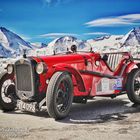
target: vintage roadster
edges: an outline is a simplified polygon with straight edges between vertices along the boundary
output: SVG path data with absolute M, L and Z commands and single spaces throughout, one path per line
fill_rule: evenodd
M 86 103 L 88 99 L 90 99 L 96 96 L 100 96 L 109 97 L 113 98 L 123 94 L 127 94 L 129 99 L 134 103 L 140 104 L 140 63 L 138 63 L 137 59 L 132 57 L 128 52 L 110 53 L 106 53 L 102 54 L 96 53 L 91 50 L 87 52 L 79 52 L 74 44 L 70 49 L 65 52 L 57 54 L 54 51 L 54 55 L 50 56 L 30 57 L 26 57 L 26 55 L 22 58 L 18 60 L 13 64 L 8 64 L 6 68 L 6 72 L 3 73 L 0 80 L 0 108 L 5 111 L 12 111 L 16 109 L 19 109 L 23 111 L 37 112 L 43 107 L 41 106 L 46 106 L 50 117 L 57 119 L 61 119 L 67 116 L 69 112 L 73 102 L 78 103 Z

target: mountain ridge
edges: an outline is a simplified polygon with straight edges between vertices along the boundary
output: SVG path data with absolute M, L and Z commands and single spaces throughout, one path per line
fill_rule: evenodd
M 5 57 L 9 57 L 21 55 L 21 53 L 22 53 L 24 49 L 33 49 L 33 48 L 30 44 L 29 42 L 24 41 L 21 37 L 9 30 L 4 27 L 0 27 L 0 56 L 3 57 L 1 56 Z
M 106 51 L 104 52 L 117 51 L 135 51 L 139 49 L 140 49 L 140 27 L 134 28 L 124 35 L 108 35 L 100 37 L 93 39 L 89 39 L 84 41 L 71 36 L 63 36 L 52 41 L 46 45 L 47 44 L 41 43 L 39 44 L 27 42 L 23 40 L 20 36 L 7 29 L 4 27 L 0 27 L 0 57 L 15 57 L 20 55 L 23 54 L 23 50 L 28 50 L 31 52 L 30 55 L 34 55 L 34 51 L 35 52 L 43 51 L 43 54 L 53 54 L 55 49 L 56 51 L 57 49 L 60 51 L 70 49 L 71 45 L 76 45 L 80 48 L 78 49 L 88 50 L 92 47 L 94 51 L 101 52 Z

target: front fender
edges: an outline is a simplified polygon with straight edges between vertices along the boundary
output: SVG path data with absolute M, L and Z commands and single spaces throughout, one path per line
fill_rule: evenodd
M 84 83 L 82 78 L 80 74 L 76 69 L 69 65 L 65 64 L 60 64 L 52 66 L 55 68 L 55 72 L 58 71 L 67 71 L 72 74 L 75 78 L 77 83 L 78 89 L 80 92 L 85 92 L 86 91 Z

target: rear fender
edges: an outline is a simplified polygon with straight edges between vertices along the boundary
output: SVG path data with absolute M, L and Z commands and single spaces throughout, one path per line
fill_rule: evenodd
M 59 65 L 54 65 L 55 71 L 55 72 L 58 71 L 67 71 L 72 74 L 75 78 L 77 83 L 78 89 L 80 92 L 85 92 L 86 91 L 84 83 L 82 78 L 80 74 L 76 69 L 69 65 L 63 64 L 57 64 Z
M 128 64 L 126 68 L 125 73 L 129 73 L 132 69 L 137 68 L 137 67 L 140 68 L 140 63 L 138 63 L 132 62 Z
M 126 90 L 126 85 L 128 73 L 130 73 L 132 69 L 137 68 L 139 67 L 140 69 L 140 63 L 138 63 L 132 62 L 128 64 L 123 74 L 124 79 L 123 84 L 124 82 L 124 90 Z

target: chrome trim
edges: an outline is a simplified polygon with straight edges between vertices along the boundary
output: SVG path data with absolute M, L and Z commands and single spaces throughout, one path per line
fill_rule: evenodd
M 22 100 L 27 100 L 35 95 L 35 90 L 34 85 L 35 81 L 34 76 L 33 72 L 34 74 L 33 68 L 31 64 L 31 61 L 27 59 L 23 59 L 23 57 L 21 61 L 21 59 L 15 62 L 15 70 L 14 68 L 16 76 L 15 80 L 16 84 L 16 92 L 18 97 Z M 25 65 L 23 64 L 28 65 L 29 65 L 31 72 L 31 91 L 23 90 L 18 89 L 18 85 L 17 80 L 18 82 L 17 77 L 17 71 L 16 66 L 19 65 Z

